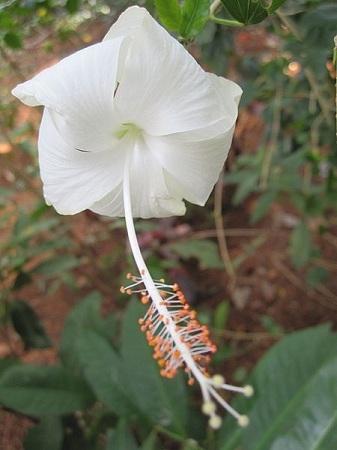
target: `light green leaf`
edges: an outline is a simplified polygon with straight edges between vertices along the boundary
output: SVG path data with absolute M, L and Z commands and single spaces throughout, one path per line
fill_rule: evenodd
M 59 415 L 68 414 L 87 407 L 93 400 L 92 395 L 90 390 L 83 380 L 74 376 L 61 366 L 23 365 L 14 365 L 7 369 L 0 378 L 0 402 L 7 407 L 15 410 L 23 414 L 34 415 Z
M 270 207 L 277 197 L 277 191 L 275 190 L 268 190 L 268 191 L 262 194 L 259 198 L 257 202 L 254 210 L 250 217 L 250 221 L 254 224 L 255 223 L 263 217 L 267 212 Z
M 136 404 L 127 382 L 127 374 L 120 357 L 108 342 L 103 337 L 91 330 L 80 330 L 77 339 L 76 344 L 77 352 L 76 356 L 80 363 L 83 375 L 100 401 L 121 417 L 125 417 L 132 421 L 144 421 L 145 417 L 140 412 Z
M 35 427 L 29 429 L 25 437 L 24 442 L 24 450 L 62 450 L 63 441 L 64 435 L 63 427 L 61 418 L 55 417 L 46 417 Z
M 68 271 L 75 268 L 79 265 L 79 260 L 72 255 L 60 255 L 62 256 L 57 256 L 44 261 L 37 265 L 32 271 L 33 273 L 41 275 L 50 276 L 56 276 L 64 271 Z
M 310 232 L 307 226 L 303 221 L 300 224 L 296 226 L 292 232 L 290 240 L 290 254 L 292 262 L 295 268 L 300 268 L 304 266 L 310 259 L 312 247 L 311 246 L 311 237 Z
M 187 417 L 187 403 L 185 383 L 181 376 L 170 380 L 160 377 L 159 368 L 152 356 L 154 351 L 149 346 L 144 335 L 140 330 L 138 323 L 138 319 L 144 315 L 144 308 L 137 302 L 131 302 L 127 309 L 123 323 L 122 336 L 122 344 L 121 351 L 129 387 L 130 393 L 141 409 L 156 423 L 161 426 L 169 429 L 184 437 L 186 435 Z
M 178 0 L 155 0 L 155 4 L 159 18 L 163 25 L 169 30 L 174 31 L 178 30 L 182 19 L 181 9 Z
M 267 7 L 269 15 L 273 13 L 278 9 L 284 4 L 286 0 L 272 0 L 268 8 Z
M 210 9 L 210 0 L 185 0 L 182 9 L 182 19 L 179 30 L 180 35 L 185 39 L 189 39 L 193 37 L 201 31 L 205 24 L 208 18 Z
M 226 420 L 221 431 L 217 450 L 233 450 L 239 448 L 243 450 L 322 450 L 335 448 L 337 440 L 335 431 L 337 424 L 337 385 L 336 381 L 337 361 L 336 347 L 337 341 L 337 335 L 331 332 L 328 326 L 322 326 L 293 333 L 274 346 L 259 363 L 253 373 L 250 381 L 255 390 L 254 396 L 249 400 L 238 396 L 233 406 L 249 415 L 251 421 L 250 426 L 243 430 L 238 428 L 235 422 L 230 419 Z M 322 445 L 322 443 L 334 443 L 331 447 Z

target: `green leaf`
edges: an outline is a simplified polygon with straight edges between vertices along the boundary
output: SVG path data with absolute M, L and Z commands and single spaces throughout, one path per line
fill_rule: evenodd
M 80 330 L 76 343 L 77 351 L 77 357 L 80 362 L 83 375 L 100 401 L 107 406 L 118 415 L 126 418 L 132 421 L 144 422 L 144 417 L 140 412 L 130 391 L 127 381 L 127 374 L 120 357 L 108 342 L 98 334 L 90 330 Z
M 20 360 L 16 359 L 5 358 L 1 358 L 0 361 L 0 377 L 8 368 L 13 366 L 22 364 L 22 362 Z
M 185 39 L 189 39 L 193 37 L 201 31 L 205 24 L 208 18 L 210 9 L 210 0 L 185 0 L 182 9 L 182 18 L 181 23 L 179 29 L 179 34 Z
M 294 228 L 291 235 L 290 242 L 290 254 L 293 265 L 297 269 L 302 267 L 309 261 L 311 254 L 312 247 L 311 246 L 311 237 L 310 232 L 307 226 L 304 222 L 302 222 Z
M 337 385 L 336 381 L 337 359 L 336 349 L 337 339 L 336 334 L 331 332 L 329 326 L 326 325 L 294 333 L 286 337 L 272 348 L 259 363 L 253 373 L 250 381 L 255 390 L 254 396 L 249 400 L 238 396 L 233 405 L 241 411 L 249 414 L 251 425 L 244 430 L 238 428 L 236 423 L 230 419 L 225 422 L 220 433 L 219 444 L 216 450 L 233 450 L 237 448 L 244 450 L 282 450 L 287 449 L 306 450 L 331 449 L 336 447 L 337 437 L 335 431 L 337 424 L 336 404 L 337 400 Z M 324 443 L 335 444 L 330 446 Z
M 286 0 L 272 0 L 268 8 L 267 7 L 269 15 L 273 13 L 278 9 L 284 4 Z
M 6 45 L 11 48 L 16 49 L 23 49 L 21 36 L 14 32 L 10 31 L 4 35 L 4 40 Z
M 229 316 L 230 312 L 230 306 L 228 302 L 226 301 L 222 301 L 217 307 L 214 314 L 214 320 L 213 327 L 218 330 L 224 330 L 228 321 Z
M 72 255 L 62 255 L 54 257 L 42 262 L 35 267 L 32 271 L 33 273 L 41 275 L 50 276 L 50 277 L 59 275 L 64 271 L 68 271 L 78 266 L 80 261 Z
M 57 417 L 51 417 L 46 417 L 35 427 L 29 429 L 25 437 L 24 442 L 24 450 L 62 450 L 63 441 L 64 437 L 64 433 L 61 419 Z
M 9 311 L 15 331 L 19 334 L 27 349 L 32 348 L 47 348 L 51 347 L 51 342 L 45 331 L 43 326 L 35 312 L 27 303 L 21 300 L 15 300 L 10 305 Z
M 254 210 L 250 217 L 250 220 L 253 224 L 260 220 L 266 213 L 277 197 L 277 191 L 275 190 L 268 190 L 268 191 L 262 194 L 259 198 L 257 202 Z
M 216 243 L 212 241 L 204 239 L 198 240 L 191 240 L 173 243 L 168 246 L 170 250 L 171 250 L 178 254 L 181 258 L 185 259 L 192 258 L 196 258 L 200 262 L 201 268 L 206 268 L 223 269 L 224 264 L 219 255 L 218 247 Z
M 153 349 L 149 347 L 148 343 L 143 332 L 139 329 L 138 319 L 144 315 L 144 309 L 140 303 L 131 301 L 128 306 L 123 323 L 121 352 L 128 382 L 129 389 L 133 399 L 149 418 L 162 427 L 167 428 L 177 433 L 182 437 L 186 437 L 187 417 L 187 402 L 185 382 L 182 377 L 179 376 L 171 380 L 165 379 L 160 375 L 158 366 L 153 358 Z
M 235 193 L 233 197 L 233 203 L 234 205 L 238 205 L 242 203 L 257 187 L 258 186 L 259 174 L 255 172 L 249 172 L 246 177 L 237 187 Z
M 107 438 L 106 443 L 105 450 L 140 450 L 125 420 L 119 420 L 116 430 L 110 430 L 107 434 Z
M 245 25 L 256 24 L 261 22 L 268 17 L 268 10 L 264 6 L 261 0 L 221 0 L 224 6 L 232 17 Z
M 72 14 L 78 11 L 80 6 L 81 0 L 67 0 L 66 4 L 66 8 L 68 11 L 68 12 Z
M 0 402 L 7 407 L 15 410 L 23 414 L 34 415 L 57 415 L 68 414 L 87 407 L 93 400 L 91 393 L 87 386 L 83 380 L 72 375 L 67 370 L 60 366 L 26 365 L 22 364 L 8 368 L 0 378 Z
M 110 329 L 111 323 L 107 332 L 106 327 L 107 319 L 102 319 L 100 315 L 101 301 L 102 299 L 100 293 L 93 291 L 81 300 L 70 312 L 66 319 L 59 343 L 59 354 L 63 364 L 75 372 L 79 370 L 80 365 L 76 353 L 76 344 L 79 333 L 84 330 L 88 330 L 94 331 L 103 336 L 107 336 L 112 334 L 112 330 Z
M 180 6 L 178 0 L 155 0 L 155 4 L 159 18 L 163 25 L 169 30 L 174 31 L 178 30 L 182 19 L 182 15 Z
M 309 286 L 314 287 L 320 284 L 325 282 L 328 278 L 328 274 L 327 270 L 323 267 L 317 266 L 313 267 L 310 267 L 307 274 L 306 281 Z

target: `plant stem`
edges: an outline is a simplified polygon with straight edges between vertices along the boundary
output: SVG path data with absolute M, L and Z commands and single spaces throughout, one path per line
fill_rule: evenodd
M 244 27 L 244 24 L 240 22 L 233 20 L 228 19 L 224 19 L 216 17 L 216 13 L 223 7 L 221 0 L 216 0 L 211 4 L 210 9 L 210 14 L 209 19 L 214 22 L 223 25 L 238 27 Z
M 226 271 L 229 277 L 229 290 L 232 290 L 235 286 L 236 280 L 236 276 L 235 272 L 229 253 L 227 245 L 222 214 L 222 207 L 223 185 L 223 181 L 224 167 L 218 181 L 215 186 L 214 201 L 214 217 L 217 237 L 220 253 L 221 258 L 224 263 Z

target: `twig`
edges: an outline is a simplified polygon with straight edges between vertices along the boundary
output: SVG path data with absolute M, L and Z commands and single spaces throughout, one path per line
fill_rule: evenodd
M 281 115 L 283 90 L 280 86 L 280 88 L 276 90 L 276 96 L 274 102 L 274 110 L 273 119 L 270 138 L 267 145 L 265 158 L 264 159 L 260 179 L 260 187 L 263 191 L 266 189 L 273 157 L 275 155 L 277 148 L 277 142 L 280 131 Z
M 329 289 L 324 286 L 320 285 L 314 288 L 310 288 L 304 283 L 291 271 L 288 268 L 277 256 L 272 257 L 272 261 L 277 270 L 283 274 L 290 282 L 302 291 L 312 299 L 319 302 L 326 307 L 337 311 L 337 298 Z M 321 294 L 321 296 L 317 294 Z
M 223 234 L 227 237 L 249 237 L 262 236 L 271 234 L 274 235 L 276 230 L 270 229 L 245 229 L 235 228 L 233 229 L 223 229 Z M 191 236 L 194 239 L 199 239 L 212 238 L 217 237 L 217 230 L 205 230 L 203 231 L 194 232 Z M 287 233 L 287 230 L 277 229 L 278 235 Z
M 228 338 L 235 340 L 242 341 L 253 341 L 273 339 L 277 339 L 284 336 L 284 333 L 275 333 L 273 334 L 265 332 L 244 332 L 240 331 L 222 330 L 216 330 L 212 329 L 212 334 L 223 337 Z
M 218 181 L 215 186 L 214 201 L 214 217 L 217 237 L 220 253 L 221 258 L 225 266 L 226 271 L 229 277 L 229 283 L 228 288 L 230 291 L 234 288 L 236 280 L 236 276 L 235 272 L 228 250 L 225 233 L 224 232 L 224 226 L 222 214 L 223 181 L 224 167 Z

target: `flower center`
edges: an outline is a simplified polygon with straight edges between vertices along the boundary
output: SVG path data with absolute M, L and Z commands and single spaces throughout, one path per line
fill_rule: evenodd
M 115 137 L 119 140 L 120 140 L 126 136 L 128 134 L 130 138 L 131 137 L 136 139 L 138 136 L 142 131 L 143 130 L 136 125 L 137 124 L 131 123 L 123 123 L 119 129 L 114 133 L 114 137 Z

